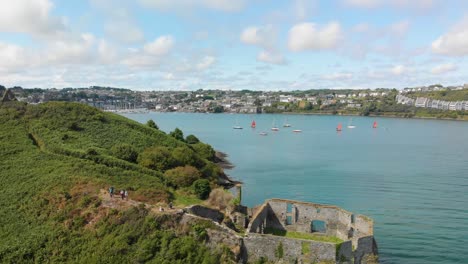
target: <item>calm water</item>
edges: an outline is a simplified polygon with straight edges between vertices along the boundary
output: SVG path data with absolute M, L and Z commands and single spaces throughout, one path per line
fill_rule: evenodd
M 228 173 L 234 178 L 243 181 L 243 203 L 250 206 L 258 204 L 269 198 L 285 198 L 337 205 L 351 211 L 372 217 L 375 222 L 375 235 L 379 246 L 381 263 L 468 263 L 467 249 L 468 237 L 468 122 L 377 118 L 379 129 L 371 129 L 374 118 L 357 117 L 353 119 L 354 129 L 346 129 L 350 117 L 287 115 L 288 121 L 294 127 L 287 129 L 281 127 L 287 117 L 279 115 L 185 114 L 179 113 L 151 113 L 126 115 L 132 119 L 142 122 L 152 119 L 166 132 L 178 127 L 183 130 L 185 135 L 194 134 L 217 149 L 227 153 L 230 160 L 236 167 Z M 343 123 L 343 133 L 334 132 L 339 121 Z M 274 121 L 280 128 L 279 132 L 269 131 Z M 258 127 L 253 131 L 249 125 L 254 117 Z M 243 126 L 243 130 L 231 129 L 236 123 Z M 292 129 L 303 129 L 301 134 L 291 133 Z M 257 135 L 262 131 L 268 131 L 268 136 Z

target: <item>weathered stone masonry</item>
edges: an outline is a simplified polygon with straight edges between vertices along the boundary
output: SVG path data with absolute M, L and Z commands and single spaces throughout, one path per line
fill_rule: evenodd
M 373 236 L 373 221 L 365 216 L 352 213 L 335 206 L 279 199 L 272 199 L 266 201 L 262 206 L 258 207 L 251 219 L 247 229 L 248 235 L 243 239 L 250 262 L 263 257 L 273 260 L 275 259 L 275 250 L 281 241 L 285 260 L 301 260 L 314 262 L 327 261 L 342 263 L 350 262 L 360 263 L 366 255 L 377 255 L 377 246 Z M 287 231 L 292 231 L 306 233 L 316 233 L 320 235 L 339 237 L 344 242 L 338 246 L 332 243 L 304 240 L 264 234 L 266 228 Z M 311 253 L 305 256 L 300 252 L 305 242 Z M 314 227 L 314 223 L 322 224 L 321 228 Z

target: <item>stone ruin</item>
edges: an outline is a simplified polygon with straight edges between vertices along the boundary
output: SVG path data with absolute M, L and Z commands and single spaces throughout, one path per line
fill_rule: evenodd
M 373 221 L 366 216 L 354 214 L 335 206 L 280 199 L 270 199 L 260 206 L 254 209 L 247 228 L 246 236 L 243 240 L 249 263 L 261 259 L 276 260 L 280 257 L 287 262 L 310 263 L 378 263 L 377 257 L 378 251 L 376 242 L 373 235 Z M 336 237 L 345 242 L 337 243 L 322 242 L 313 240 L 291 238 L 284 236 L 271 234 L 273 230 L 284 234 L 288 232 L 311 233 L 319 236 Z M 279 256 L 279 249 L 282 256 Z

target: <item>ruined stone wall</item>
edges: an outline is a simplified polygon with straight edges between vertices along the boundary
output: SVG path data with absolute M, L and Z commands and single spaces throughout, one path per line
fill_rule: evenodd
M 247 231 L 253 233 L 263 233 L 264 229 L 266 226 L 266 222 L 268 214 L 269 209 L 269 205 L 268 204 L 264 204 L 256 210 L 248 226 Z
M 319 242 L 307 240 L 293 239 L 277 236 L 251 233 L 246 237 L 244 239 L 244 244 L 248 258 L 248 262 L 251 263 L 263 257 L 268 259 L 270 261 L 274 261 L 279 260 L 279 248 L 281 243 L 283 253 L 281 259 L 283 259 L 284 263 L 295 263 L 296 259 L 300 263 L 317 263 L 323 261 L 328 261 L 334 263 L 336 259 L 336 244 Z
M 312 233 L 312 220 L 318 220 L 326 223 L 326 231 L 324 235 L 337 237 L 343 240 L 352 240 L 356 248 L 358 238 L 373 235 L 373 221 L 364 216 L 357 215 L 335 206 L 324 205 L 287 200 L 277 199 L 272 199 L 265 202 L 270 206 L 266 226 L 284 230 L 308 233 Z
M 188 213 L 201 217 L 209 219 L 218 223 L 222 222 L 224 218 L 223 214 L 217 210 L 202 206 L 198 205 L 194 205 L 185 209 Z

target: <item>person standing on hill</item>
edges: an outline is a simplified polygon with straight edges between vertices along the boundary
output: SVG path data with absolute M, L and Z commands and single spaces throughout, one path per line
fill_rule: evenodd
M 125 190 L 120 190 L 121 199 L 123 200 L 124 198 L 124 194 L 125 196 L 124 191 Z
M 124 196 L 126 199 L 127 201 L 128 199 L 128 191 L 126 190 L 124 190 Z
M 109 194 L 112 199 L 113 197 L 114 188 L 112 185 L 109 189 Z

